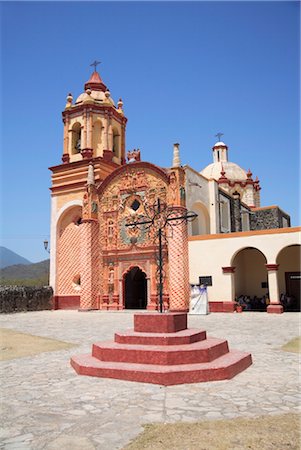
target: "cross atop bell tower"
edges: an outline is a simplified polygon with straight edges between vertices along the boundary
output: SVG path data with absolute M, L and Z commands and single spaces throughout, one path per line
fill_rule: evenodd
M 97 65 L 98 65 L 102 62 L 98 61 L 95 60 L 91 65 L 90 63 L 90 66 L 94 66 L 94 70 L 96 73 L 97 69 L 96 71 Z

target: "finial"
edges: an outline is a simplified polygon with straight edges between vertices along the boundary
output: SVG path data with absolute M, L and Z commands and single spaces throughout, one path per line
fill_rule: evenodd
M 225 134 L 220 132 L 218 133 L 214 136 L 218 138 L 218 142 L 219 141 L 221 140 L 221 136 L 222 136 Z
M 71 93 L 69 93 L 66 99 L 67 102 L 65 107 L 68 108 L 72 107 L 73 97 Z
M 226 173 L 224 169 L 224 166 L 222 162 L 221 167 L 221 172 L 220 172 L 222 176 L 222 178 L 224 178 Z
M 220 175 L 221 173 L 220 179 L 219 177 L 218 182 L 219 184 L 228 183 L 228 179 L 226 175 L 226 171 L 225 171 L 223 163 L 221 165 L 221 170 Z
M 94 168 L 92 162 L 90 162 L 88 169 L 87 184 L 88 186 L 93 185 L 95 185 Z
M 101 62 L 96 60 L 91 64 L 90 65 L 90 66 L 94 66 L 94 72 L 96 72 L 96 68 L 98 64 L 99 65 Z
M 107 88 L 105 92 L 106 99 L 107 98 L 111 97 L 110 96 L 110 92 L 108 88 Z
M 250 179 L 252 178 L 252 173 L 249 167 L 247 174 L 247 178 Z
M 181 165 L 179 150 L 179 143 L 175 143 L 173 147 L 173 160 L 172 167 L 180 167 Z
M 123 105 L 123 102 L 121 98 L 119 98 L 118 105 L 117 103 L 118 109 L 122 109 Z

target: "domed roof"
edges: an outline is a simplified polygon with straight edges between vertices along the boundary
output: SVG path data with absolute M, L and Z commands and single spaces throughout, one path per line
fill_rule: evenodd
M 95 70 L 91 75 L 89 79 L 84 86 L 85 92 L 79 95 L 79 96 L 76 100 L 75 104 L 79 105 L 77 104 L 87 101 L 91 100 L 96 103 L 109 103 L 115 106 L 113 99 L 110 97 L 110 93 L 107 87 L 102 80 L 98 72 Z
M 222 146 L 227 147 L 225 143 L 221 141 L 219 141 L 215 143 L 214 147 L 221 147 Z
M 79 95 L 79 96 L 76 100 L 75 104 L 78 104 L 83 102 L 86 100 L 91 99 L 95 101 L 95 103 L 103 103 L 108 102 L 112 104 L 112 105 L 116 105 L 115 104 L 113 100 L 110 96 L 108 97 L 106 97 L 105 92 L 96 90 L 92 90 L 90 95 L 89 95 L 85 92 Z
M 225 177 L 231 180 L 237 180 L 241 181 L 247 179 L 247 172 L 236 164 L 228 161 L 221 162 L 215 162 L 210 164 L 199 173 L 209 179 L 212 178 L 218 180 L 221 176 L 221 171 L 225 172 Z

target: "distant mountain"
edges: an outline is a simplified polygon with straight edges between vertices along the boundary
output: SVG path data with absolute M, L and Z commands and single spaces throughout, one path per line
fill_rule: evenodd
M 28 264 L 32 264 L 30 261 L 5 247 L 0 246 L 0 269 L 13 265 L 22 264 L 26 265 Z
M 49 284 L 49 272 L 50 260 L 48 259 L 38 263 L 30 264 L 25 265 L 23 264 L 14 265 L 0 269 L 0 285 L 13 285 L 36 286 L 41 286 Z

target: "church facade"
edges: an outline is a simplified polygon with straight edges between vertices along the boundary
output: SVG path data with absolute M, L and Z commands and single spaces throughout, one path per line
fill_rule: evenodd
M 139 149 L 126 152 L 126 122 L 122 99 L 115 105 L 109 90 L 102 80 L 98 72 L 94 71 L 84 87 L 84 91 L 75 101 L 70 93 L 63 113 L 64 133 L 62 164 L 49 168 L 52 172 L 51 201 L 51 252 L 50 283 L 54 290 L 55 308 L 64 308 L 117 310 L 128 309 L 158 310 L 158 291 L 163 284 L 162 296 L 165 310 L 176 311 L 188 311 L 190 299 L 190 285 L 210 280 L 207 286 L 211 311 L 235 311 L 235 299 L 243 290 L 260 293 L 269 290 L 271 312 L 281 312 L 280 289 L 287 289 L 282 280 L 289 273 L 300 274 L 298 259 L 300 244 L 300 228 L 290 228 L 290 217 L 277 206 L 260 207 L 260 180 L 228 160 L 228 147 L 220 140 L 213 146 L 213 163 L 200 172 L 181 164 L 178 144 L 174 144 L 172 166 L 166 169 L 142 160 Z M 244 282 L 247 264 L 256 269 L 256 274 Z M 191 222 L 185 220 L 190 211 L 194 211 L 198 217 Z M 263 270 L 258 271 L 260 255 L 264 256 Z M 276 259 L 284 250 L 290 254 L 282 256 L 281 264 Z M 278 269 L 282 265 L 284 271 L 280 281 Z M 163 266 L 163 271 L 158 271 L 158 260 Z M 288 256 L 293 267 L 287 267 Z

